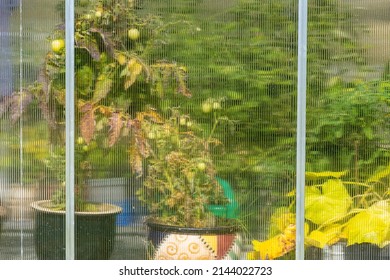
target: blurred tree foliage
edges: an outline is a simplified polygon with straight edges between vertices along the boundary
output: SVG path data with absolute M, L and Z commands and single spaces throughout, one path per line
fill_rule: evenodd
M 154 30 L 143 30 L 140 25 L 140 40 L 146 40 L 153 32 L 155 39 L 144 56 L 152 62 L 162 58 L 168 61 L 177 61 L 186 65 L 189 73 L 189 86 L 194 96 L 189 100 L 180 96 L 163 98 L 159 105 L 164 110 L 174 107 L 180 107 L 191 115 L 196 125 L 205 131 L 206 136 L 214 128 L 212 124 L 218 118 L 221 122 L 214 134 L 226 143 L 223 152 L 219 149 L 215 154 L 219 175 L 229 180 L 235 188 L 244 211 L 256 212 L 256 217 L 265 217 L 263 211 L 283 203 L 284 193 L 295 188 L 297 75 L 298 39 L 298 0 L 136 0 L 138 13 L 160 15 L 164 23 Z M 378 167 L 389 165 L 388 138 L 389 74 L 377 81 L 365 82 L 356 79 L 369 63 L 365 58 L 365 49 L 357 39 L 366 30 L 352 8 L 336 0 L 309 0 L 308 20 L 307 119 L 307 171 L 337 171 L 348 170 L 351 179 L 360 180 Z M 247 224 L 256 226 L 256 221 Z
M 189 69 L 190 77 L 190 87 L 194 93 L 192 100 L 184 102 L 180 99 L 165 100 L 164 106 L 184 106 L 206 130 L 211 129 L 210 124 L 215 112 L 203 113 L 201 104 L 210 98 L 221 102 L 221 111 L 217 114 L 227 116 L 225 126 L 221 126 L 219 132 L 227 144 L 225 152 L 220 158 L 220 173 L 231 177 L 235 186 L 246 187 L 253 185 L 265 188 L 280 184 L 284 187 L 293 187 L 294 182 L 296 133 L 297 63 L 297 53 L 298 1 L 275 0 L 269 1 L 257 0 L 201 1 L 186 0 L 174 1 L 144 0 L 142 6 L 144 11 L 158 13 L 170 23 L 162 35 L 158 48 L 154 48 L 151 57 L 164 57 L 168 60 L 183 61 Z M 364 64 L 364 50 L 357 43 L 356 34 L 362 31 L 352 12 L 342 8 L 335 0 L 318 0 L 309 2 L 308 51 L 308 118 L 317 118 L 311 115 L 311 107 L 316 108 L 316 115 L 320 107 L 317 102 L 320 95 L 329 87 L 332 77 L 341 76 L 352 67 L 357 68 Z M 314 146 L 323 139 L 309 143 Z M 352 153 L 355 147 L 348 147 Z

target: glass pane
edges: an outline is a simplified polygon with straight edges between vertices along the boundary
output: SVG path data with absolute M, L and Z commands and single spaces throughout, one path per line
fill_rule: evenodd
M 223 216 L 238 222 L 241 228 L 234 242 L 234 250 L 222 258 L 276 258 L 271 251 L 274 244 L 266 241 L 283 232 L 290 221 L 286 219 L 283 228 L 270 227 L 270 219 L 275 210 L 288 205 L 289 199 L 285 194 L 294 190 L 296 110 L 296 44 L 297 6 L 295 1 L 168 1 L 142 1 L 143 9 L 162 16 L 164 23 L 161 29 L 161 37 L 150 52 L 152 61 L 172 61 L 185 66 L 188 72 L 188 84 L 192 94 L 191 98 L 164 93 L 160 106 L 164 113 L 169 114 L 173 108 L 179 110 L 184 117 L 184 125 L 190 123 L 201 136 L 208 138 L 211 134 L 216 140 L 210 144 L 211 159 L 215 165 L 215 172 L 225 192 L 231 198 L 229 203 L 214 209 L 213 215 L 218 217 Z M 164 243 L 158 245 L 154 256 L 167 257 L 163 253 Z M 285 258 L 294 258 L 294 252 L 290 252 Z M 255 249 L 252 244 L 254 239 L 256 244 Z M 287 211 L 286 207 L 279 211 Z
M 47 125 L 38 109 L 38 106 L 34 100 L 31 86 L 38 79 L 40 68 L 45 59 L 45 54 L 50 46 L 47 40 L 49 33 L 60 20 L 55 8 L 56 1 L 44 1 L 0 0 L 0 83 L 1 105 L 1 158 L 0 163 L 1 183 L 0 198 L 1 202 L 0 259 L 37 259 L 34 244 L 34 213 L 30 204 L 37 200 L 46 199 L 52 187 L 51 180 L 51 172 L 47 169 L 45 162 L 50 152 L 49 137 Z
M 76 129 L 75 146 L 77 196 L 84 201 L 76 200 L 79 211 L 96 210 L 98 201 L 118 206 L 123 210 L 120 214 L 112 215 L 109 228 L 103 228 L 109 223 L 83 214 L 76 218 L 76 244 L 87 244 L 84 234 L 89 232 L 88 241 L 98 241 L 93 245 L 76 249 L 76 258 L 144 259 L 149 258 L 209 258 L 214 259 L 277 258 L 271 250 L 274 244 L 261 242 L 290 230 L 289 242 L 293 242 L 294 221 L 291 213 L 286 213 L 290 198 L 285 195 L 294 190 L 295 153 L 296 45 L 297 6 L 294 1 L 197 1 L 77 1 L 75 36 Z M 169 251 L 168 242 L 173 239 L 184 241 L 204 240 L 195 246 L 200 251 L 192 252 L 179 250 Z M 63 83 L 57 81 L 57 76 L 51 76 L 56 105 L 61 108 Z M 269 225 L 274 211 L 282 213 L 282 226 L 278 228 Z M 266 253 L 257 253 L 259 246 L 252 247 L 252 239 L 266 247 Z M 162 221 L 175 228 L 176 232 L 168 235 Z M 284 258 L 294 258 L 293 247 L 283 248 L 291 253 Z M 63 65 L 54 65 L 53 73 L 61 72 Z M 185 240 L 177 231 L 192 233 Z M 93 224 L 81 227 L 82 218 Z M 108 237 L 97 237 L 102 233 L 109 233 Z M 198 232 L 206 226 L 208 232 Z M 95 251 L 100 246 L 101 256 Z
M 309 88 L 307 115 L 308 119 L 307 134 L 307 171 L 311 172 L 307 175 L 306 202 L 306 218 L 309 231 L 306 237 L 307 257 L 317 259 L 389 259 L 388 242 L 389 215 L 388 194 L 389 157 L 388 142 L 389 125 L 388 118 L 389 107 L 388 98 L 388 45 L 389 21 L 385 12 L 388 7 L 388 1 L 361 1 L 311 1 L 311 11 L 309 27 Z M 314 59 L 314 52 L 322 53 L 321 60 Z M 327 12 L 322 18 L 320 10 Z

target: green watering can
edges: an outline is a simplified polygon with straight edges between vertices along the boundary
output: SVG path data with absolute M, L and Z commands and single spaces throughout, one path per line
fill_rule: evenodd
M 237 218 L 238 214 L 238 204 L 236 200 L 235 199 L 233 190 L 228 181 L 225 180 L 221 178 L 217 177 L 216 179 L 223 189 L 225 197 L 229 200 L 229 203 L 225 205 L 209 205 L 208 208 L 215 216 L 224 218 L 231 219 Z

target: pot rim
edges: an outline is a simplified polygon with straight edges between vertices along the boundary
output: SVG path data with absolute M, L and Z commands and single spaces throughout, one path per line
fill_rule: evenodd
M 164 224 L 157 222 L 156 222 L 151 219 L 146 219 L 145 223 L 150 229 L 163 232 L 168 232 L 188 234 L 233 234 L 238 232 L 239 231 L 239 227 L 235 225 L 220 226 L 210 227 L 200 227 L 198 228 L 194 227 L 190 227 L 170 225 Z
M 103 215 L 107 215 L 118 214 L 122 212 L 122 208 L 116 205 L 111 204 L 107 203 L 93 203 L 96 204 L 102 205 L 103 210 L 102 211 L 90 212 L 86 212 L 76 211 L 75 213 L 76 215 L 85 216 Z M 65 214 L 67 212 L 64 210 L 57 210 L 51 209 L 44 205 L 45 204 L 49 204 L 52 202 L 49 200 L 42 200 L 38 201 L 33 201 L 30 205 L 33 209 L 37 211 L 56 214 L 61 215 Z

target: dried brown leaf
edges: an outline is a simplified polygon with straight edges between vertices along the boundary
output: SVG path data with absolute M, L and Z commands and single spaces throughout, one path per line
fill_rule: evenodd
M 80 109 L 80 110 L 82 114 L 80 122 L 80 127 L 81 135 L 86 143 L 89 144 L 93 137 L 95 130 L 95 122 L 94 109 L 92 104 L 90 103 L 85 103 Z
M 150 147 L 145 136 L 143 131 L 141 127 L 141 123 L 138 119 L 134 119 L 129 121 L 129 126 L 133 133 L 132 134 L 132 139 L 134 146 L 138 149 L 139 153 L 143 158 L 147 158 L 150 154 Z
M 137 175 L 138 176 L 142 176 L 143 174 L 143 159 L 136 147 L 133 145 L 131 145 L 131 147 L 129 151 L 130 159 L 130 165 L 134 173 L 135 172 Z
M 164 123 L 164 119 L 163 118 L 155 109 L 151 108 L 144 112 L 138 112 L 137 115 L 136 120 L 142 122 L 146 119 L 148 119 L 153 122 L 156 123 L 160 124 Z
M 4 116 L 5 114 L 9 109 L 12 103 L 12 97 L 9 96 L 5 96 L 5 98 L 4 96 L 0 102 L 0 118 Z
M 76 41 L 76 47 L 78 47 L 80 49 L 84 49 L 89 53 L 93 60 L 98 61 L 100 60 L 101 53 L 100 52 L 99 47 L 96 41 L 89 41 L 82 39 L 80 39 Z
M 12 96 L 12 100 L 10 106 L 10 118 L 13 123 L 14 123 L 19 120 L 21 116 L 25 111 L 28 106 L 32 101 L 33 99 L 33 95 L 27 92 L 21 92 Z
M 112 114 L 112 115 L 109 119 L 110 130 L 109 131 L 109 147 L 111 147 L 116 143 L 119 138 L 121 134 L 121 130 L 123 126 L 123 122 L 121 116 L 121 114 L 117 112 L 116 112 Z
M 114 56 L 115 45 L 111 38 L 110 33 L 105 33 L 103 30 L 95 28 L 91 28 L 90 31 L 98 35 L 102 41 L 104 46 L 107 53 L 112 57 Z

